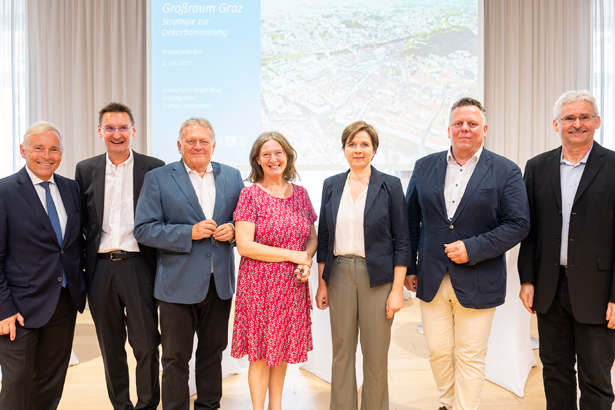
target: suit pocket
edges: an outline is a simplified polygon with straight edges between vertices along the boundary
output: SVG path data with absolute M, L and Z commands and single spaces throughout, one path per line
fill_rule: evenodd
M 611 271 L 613 268 L 613 259 L 608 259 L 604 258 L 606 259 L 598 259 L 597 262 L 597 266 L 598 270 L 603 271 Z
M 28 287 L 29 285 L 29 276 L 23 275 L 9 275 L 11 276 L 6 276 L 7 283 L 11 286 L 20 287 Z

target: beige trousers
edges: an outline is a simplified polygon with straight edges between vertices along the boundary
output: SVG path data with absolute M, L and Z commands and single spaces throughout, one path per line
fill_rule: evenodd
M 429 360 L 437 386 L 440 405 L 453 410 L 474 410 L 478 409 L 485 377 L 485 360 L 492 321 L 496 308 L 484 309 L 473 309 L 463 307 L 457 299 L 447 272 L 433 301 L 428 303 L 421 301 L 421 310 L 424 334 L 429 352 Z
M 390 342 L 392 319 L 386 319 L 386 302 L 393 283 L 384 284 L 371 289 L 364 257 L 351 255 L 334 258 L 328 289 L 328 296 L 331 324 L 333 354 L 330 410 L 358 410 L 355 360 L 359 329 L 363 358 L 363 366 L 364 380 L 361 399 L 361 410 L 389 410 L 388 383 L 388 351 Z

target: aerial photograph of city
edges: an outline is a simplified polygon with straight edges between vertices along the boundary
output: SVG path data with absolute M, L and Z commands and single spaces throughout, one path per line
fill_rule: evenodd
M 377 2 L 357 0 L 261 0 L 261 114 L 263 130 L 277 130 L 287 136 L 298 153 L 299 164 L 308 168 L 325 168 L 342 162 L 340 137 L 344 127 L 354 121 L 363 120 L 375 126 L 380 136 L 380 146 L 373 164 L 386 164 L 387 169 L 410 170 L 417 159 L 427 154 L 446 149 L 449 145 L 447 134 L 449 110 L 452 103 L 462 96 L 478 96 L 478 0 L 387 0 Z

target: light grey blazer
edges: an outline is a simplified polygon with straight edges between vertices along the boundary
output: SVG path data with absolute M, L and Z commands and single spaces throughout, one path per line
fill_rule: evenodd
M 232 221 L 239 195 L 244 186 L 240 172 L 236 169 L 220 163 L 211 162 L 215 179 L 216 197 L 213 216 L 204 214 L 182 160 L 151 171 L 146 174 L 136 209 L 134 235 L 138 242 L 158 249 L 158 256 L 154 295 L 159 300 L 172 303 L 193 304 L 203 301 L 208 293 L 211 275 L 211 266 L 213 266 L 215 284 L 219 297 L 224 300 L 231 299 L 235 290 L 234 253 L 230 243 L 214 241 L 210 238 L 192 241 L 192 226 L 205 219 L 214 219 L 218 225 Z

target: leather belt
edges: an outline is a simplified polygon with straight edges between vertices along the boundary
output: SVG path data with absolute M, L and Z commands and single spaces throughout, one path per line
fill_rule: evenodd
M 559 267 L 560 273 L 560 275 L 564 276 L 568 276 L 567 270 L 567 266 L 560 265 Z
M 135 257 L 139 256 L 141 254 L 138 252 L 116 251 L 112 251 L 114 252 L 102 253 L 98 253 L 97 255 L 97 259 L 107 260 L 114 261 L 118 261 Z

